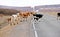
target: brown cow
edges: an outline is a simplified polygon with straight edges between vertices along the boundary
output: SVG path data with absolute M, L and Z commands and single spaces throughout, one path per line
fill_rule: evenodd
M 13 25 L 13 20 L 12 22 L 13 17 L 11 15 L 8 19 L 7 17 L 8 24 Z
M 27 19 L 29 15 L 29 13 L 27 12 L 21 12 L 19 13 L 20 17 L 21 17 L 25 19 L 27 22 Z

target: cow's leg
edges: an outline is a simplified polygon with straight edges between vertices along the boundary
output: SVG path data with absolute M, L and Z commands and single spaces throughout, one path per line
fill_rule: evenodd
M 60 20 L 60 17 L 58 15 L 57 20 Z
M 20 20 L 18 17 L 18 24 Z
M 24 21 L 27 21 L 27 17 L 26 20 Z
M 14 25 L 16 25 L 16 22 L 14 20 Z
M 58 21 L 58 16 L 57 19 Z
M 36 22 L 35 20 L 37 19 L 35 17 L 34 20 Z
M 12 26 L 12 24 L 11 20 L 8 20 L 8 24 Z
M 15 26 L 17 24 L 17 20 L 15 20 L 14 22 Z
M 8 24 L 12 26 L 11 20 L 10 22 L 9 20 Z
M 16 21 L 17 19 L 16 23 L 17 22 L 18 25 L 18 19 L 17 17 Z
M 23 21 L 25 21 L 25 17 L 23 17 Z
M 13 20 L 12 23 L 12 25 L 15 25 L 15 20 Z
M 17 18 L 17 25 L 19 22 L 19 18 Z
M 17 19 L 17 23 L 18 25 L 18 21 Z
M 36 18 L 37 22 L 39 18 Z
M 15 23 L 12 24 L 15 25 Z
M 57 19 L 58 21 L 58 17 L 57 15 Z
M 23 21 L 27 21 L 27 20 L 26 16 Z
M 40 16 L 38 20 L 40 23 L 41 18 L 40 20 Z
M 34 24 L 38 24 L 38 20 L 36 18 L 34 21 Z
M 22 17 L 18 18 L 20 19 L 19 22 L 22 22 Z
M 60 17 L 59 15 L 59 19 L 60 21 Z
M 13 22 L 10 22 L 11 27 L 13 24 Z

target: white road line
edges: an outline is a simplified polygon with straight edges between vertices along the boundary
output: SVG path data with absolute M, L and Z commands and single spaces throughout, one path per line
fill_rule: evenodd
M 36 37 L 38 37 L 37 32 L 33 21 L 33 25 L 35 36 Z

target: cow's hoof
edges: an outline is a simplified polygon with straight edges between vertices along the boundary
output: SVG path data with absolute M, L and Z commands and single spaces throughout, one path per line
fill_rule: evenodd
M 15 25 L 15 24 L 14 23 L 14 25 Z
M 12 24 L 9 25 L 12 26 Z
M 21 20 L 20 22 L 22 22 Z
M 59 18 L 59 20 L 60 20 L 60 19 Z
M 18 24 L 18 23 L 17 22 L 17 24 Z

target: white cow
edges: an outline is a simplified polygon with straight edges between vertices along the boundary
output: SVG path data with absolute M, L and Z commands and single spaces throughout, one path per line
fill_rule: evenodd
M 19 24 L 18 23 L 19 20 L 17 15 L 12 15 L 12 16 L 14 19 L 13 20 L 15 24 Z
M 18 24 L 18 19 L 17 14 L 16 16 L 15 14 L 11 16 L 7 19 L 9 24 L 12 25 L 14 25 Z

